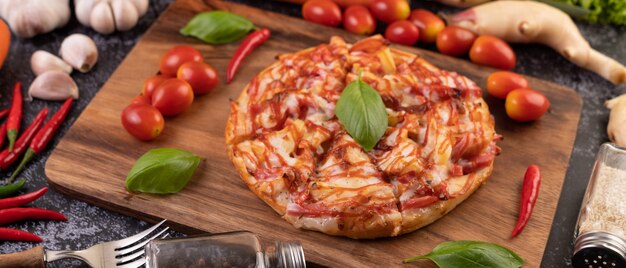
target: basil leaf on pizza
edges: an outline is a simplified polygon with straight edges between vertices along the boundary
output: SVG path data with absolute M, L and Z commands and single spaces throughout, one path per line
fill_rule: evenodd
M 385 132 L 388 124 L 387 113 L 382 99 L 378 92 L 362 80 L 360 78 L 350 83 L 343 91 L 336 105 L 335 113 L 340 122 L 346 129 L 350 136 L 360 144 L 366 151 L 370 151 L 374 147 Z
M 126 179 L 126 187 L 129 191 L 160 194 L 168 194 L 178 192 L 184 188 L 196 170 L 202 158 L 190 152 L 183 150 L 171 148 L 157 148 L 149 151 L 143 155 L 135 162 Z
M 245 36 L 250 31 L 255 28 L 254 24 L 245 18 L 226 11 L 210 11 L 208 12 L 204 12 L 194 16 L 180 32 L 182 35 L 195 37 L 209 44 L 223 44 L 235 42 Z
M 463 240 L 459 241 L 453 241 L 441 243 L 426 255 L 404 259 L 404 263 L 412 262 L 421 259 L 429 259 L 435 263 L 438 267 L 443 268 L 459 267 L 474 268 L 490 267 L 495 268 L 517 268 L 522 266 L 524 262 L 522 258 L 512 251 L 506 248 L 496 244 L 478 241 L 468 241 Z

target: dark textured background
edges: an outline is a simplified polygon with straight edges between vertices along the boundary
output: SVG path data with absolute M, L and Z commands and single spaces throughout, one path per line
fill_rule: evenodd
M 604 101 L 626 91 L 609 83 L 598 76 L 574 66 L 549 48 L 537 45 L 519 45 L 514 47 L 518 57 L 517 72 L 568 86 L 576 90 L 585 100 L 575 145 L 544 258 L 542 267 L 560 267 L 571 266 L 569 259 L 572 249 L 573 234 L 578 211 L 595 155 L 601 143 L 607 141 L 606 128 L 609 113 L 603 106 Z M 27 192 L 47 185 L 43 166 L 53 148 L 134 45 L 151 24 L 172 0 L 150 0 L 151 8 L 132 31 L 104 36 L 79 24 L 74 18 L 62 29 L 27 40 L 14 39 L 6 62 L 0 73 L 0 107 L 9 107 L 12 85 L 17 81 L 23 81 L 26 90 L 34 78 L 29 65 L 31 53 L 40 49 L 55 53 L 64 37 L 72 33 L 83 33 L 91 36 L 97 43 L 100 54 L 99 62 L 90 73 L 82 74 L 75 71 L 72 75 L 80 89 L 81 96 L 49 147 L 27 166 L 23 176 L 28 179 Z M 40 236 L 45 240 L 43 247 L 54 250 L 86 248 L 101 241 L 115 240 L 134 234 L 147 227 L 146 223 L 66 197 L 51 189 L 45 196 L 33 203 L 33 206 L 57 210 L 68 216 L 69 222 L 55 222 L 33 221 L 15 224 L 8 227 L 30 231 Z M 626 27 L 599 25 L 577 22 L 582 33 L 596 49 L 626 64 Z M 242 3 L 295 16 L 300 16 L 300 8 L 295 5 L 267 1 L 237 0 Z M 41 107 L 48 106 L 54 113 L 61 104 L 36 100 L 25 104 L 25 116 L 22 124 L 27 125 Z M 0 253 L 9 253 L 29 249 L 34 244 L 19 242 L 0 242 Z M 422 7 L 439 12 L 452 12 L 456 10 L 432 2 L 413 0 L 412 8 Z M 60 261 L 49 264 L 49 267 L 66 267 L 70 265 L 82 265 L 77 261 Z M 8 177 L 9 173 L 0 173 L 0 179 Z M 540 165 L 541 156 L 537 156 Z

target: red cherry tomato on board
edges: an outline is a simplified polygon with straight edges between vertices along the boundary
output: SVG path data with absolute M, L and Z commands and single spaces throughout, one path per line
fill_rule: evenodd
M 320 24 L 334 27 L 339 25 L 342 21 L 342 16 L 340 7 L 334 2 L 330 0 L 309 0 L 304 3 L 302 8 L 302 12 L 304 19 L 312 22 Z
M 541 117 L 548 109 L 550 105 L 549 100 L 540 92 L 527 88 L 520 88 L 512 91 L 507 95 L 505 103 L 505 109 L 507 114 L 511 119 L 522 122 L 526 122 L 535 120 Z
M 190 46 L 184 45 L 180 45 L 172 48 L 165 53 L 162 57 L 160 63 L 160 70 L 161 74 L 167 77 L 172 77 L 176 76 L 177 71 L 180 66 L 185 63 L 190 61 L 199 62 L 203 62 L 203 58 L 200 52 L 196 49 Z
M 155 90 L 152 95 L 152 105 L 160 111 L 163 115 L 170 116 L 185 112 L 191 105 L 194 98 L 194 94 L 190 85 L 185 81 L 174 78 L 161 83 Z
M 477 37 L 476 34 L 468 30 L 455 26 L 448 26 L 443 29 L 437 36 L 436 45 L 439 51 L 443 54 L 451 56 L 461 56 L 467 54 L 472 46 Z
M 411 22 L 407 20 L 400 20 L 394 22 L 388 26 L 385 32 L 385 38 L 389 40 L 390 42 L 404 45 L 411 46 L 415 44 L 418 40 L 420 35 L 419 29 Z
M 144 81 L 144 86 L 142 90 L 142 95 L 148 97 L 146 98 L 151 98 L 153 92 L 156 87 L 160 84 L 166 80 L 170 79 L 169 78 L 162 75 L 154 75 Z
M 219 82 L 219 78 L 215 69 L 208 64 L 201 62 L 187 62 L 180 67 L 177 73 L 177 78 L 183 80 L 187 82 L 191 85 L 193 92 L 198 95 L 205 94 L 210 92 L 216 87 Z
M 385 23 L 389 24 L 395 21 L 399 20 L 403 20 L 407 19 L 411 11 L 409 4 L 407 0 L 373 0 L 371 4 L 370 3 L 370 8 L 375 18 Z
M 487 79 L 487 89 L 488 93 L 496 98 L 505 99 L 509 92 L 516 89 L 521 88 L 528 88 L 529 84 L 527 80 L 523 76 L 513 72 L 505 71 L 498 71 L 490 74 Z
M 131 104 L 122 111 L 121 118 L 122 124 L 126 131 L 138 139 L 145 141 L 152 140 L 160 135 L 164 128 L 164 120 L 162 114 L 155 108 L 146 104 Z
M 376 23 L 372 15 L 369 10 L 365 7 L 360 5 L 355 5 L 347 8 L 344 13 L 343 26 L 347 31 L 358 34 L 363 35 L 370 35 L 375 31 L 376 27 Z
M 505 70 L 509 70 L 515 67 L 516 61 L 516 57 L 511 47 L 503 40 L 494 36 L 484 35 L 486 36 L 481 36 L 476 39 L 470 50 L 470 58 L 472 62 L 488 66 Z
M 151 99 L 143 95 L 138 95 L 140 96 L 137 96 L 131 101 L 130 105 L 143 105 L 143 104 L 147 105 L 151 105 Z
M 433 43 L 437 40 L 437 36 L 445 27 L 445 23 L 440 17 L 429 11 L 424 9 L 416 9 L 411 12 L 409 17 L 409 21 L 413 22 L 418 28 L 420 32 L 419 41 L 425 43 Z

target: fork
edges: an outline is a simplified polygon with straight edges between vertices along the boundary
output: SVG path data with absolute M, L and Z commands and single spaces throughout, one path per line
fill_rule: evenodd
M 84 250 L 75 251 L 69 250 L 55 251 L 45 250 L 40 246 L 18 253 L 0 255 L 0 268 L 39 267 L 46 267 L 44 263 L 66 258 L 73 258 L 82 260 L 93 268 L 134 268 L 139 267 L 145 264 L 145 258 L 141 256 L 145 254 L 144 246 L 149 242 L 159 237 L 170 228 L 167 227 L 148 238 L 143 240 L 167 220 L 164 220 L 146 230 L 133 236 L 118 240 L 98 244 Z

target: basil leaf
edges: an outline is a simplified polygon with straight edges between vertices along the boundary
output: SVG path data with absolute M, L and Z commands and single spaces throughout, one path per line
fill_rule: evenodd
M 385 106 L 379 93 L 359 78 L 359 79 L 352 82 L 344 89 L 336 105 L 335 113 L 338 119 L 348 132 L 366 151 L 370 151 L 377 143 L 386 131 L 388 120 Z
M 496 244 L 478 241 L 451 241 L 442 243 L 433 249 L 434 250 L 426 255 L 404 259 L 404 262 L 412 262 L 421 259 L 429 259 L 442 268 L 462 267 L 469 268 L 517 268 L 522 266 L 524 262 L 522 258 L 512 251 Z
M 182 35 L 195 37 L 207 43 L 214 44 L 222 44 L 231 43 L 240 39 L 246 35 L 251 30 L 255 27 L 252 22 L 240 16 L 224 11 L 211 11 L 201 13 L 193 17 L 180 31 Z
M 183 189 L 198 167 L 201 158 L 187 151 L 170 148 L 160 148 L 150 150 L 138 159 L 130 171 L 126 179 L 126 187 L 129 191 L 151 193 L 161 194 L 176 193 Z

